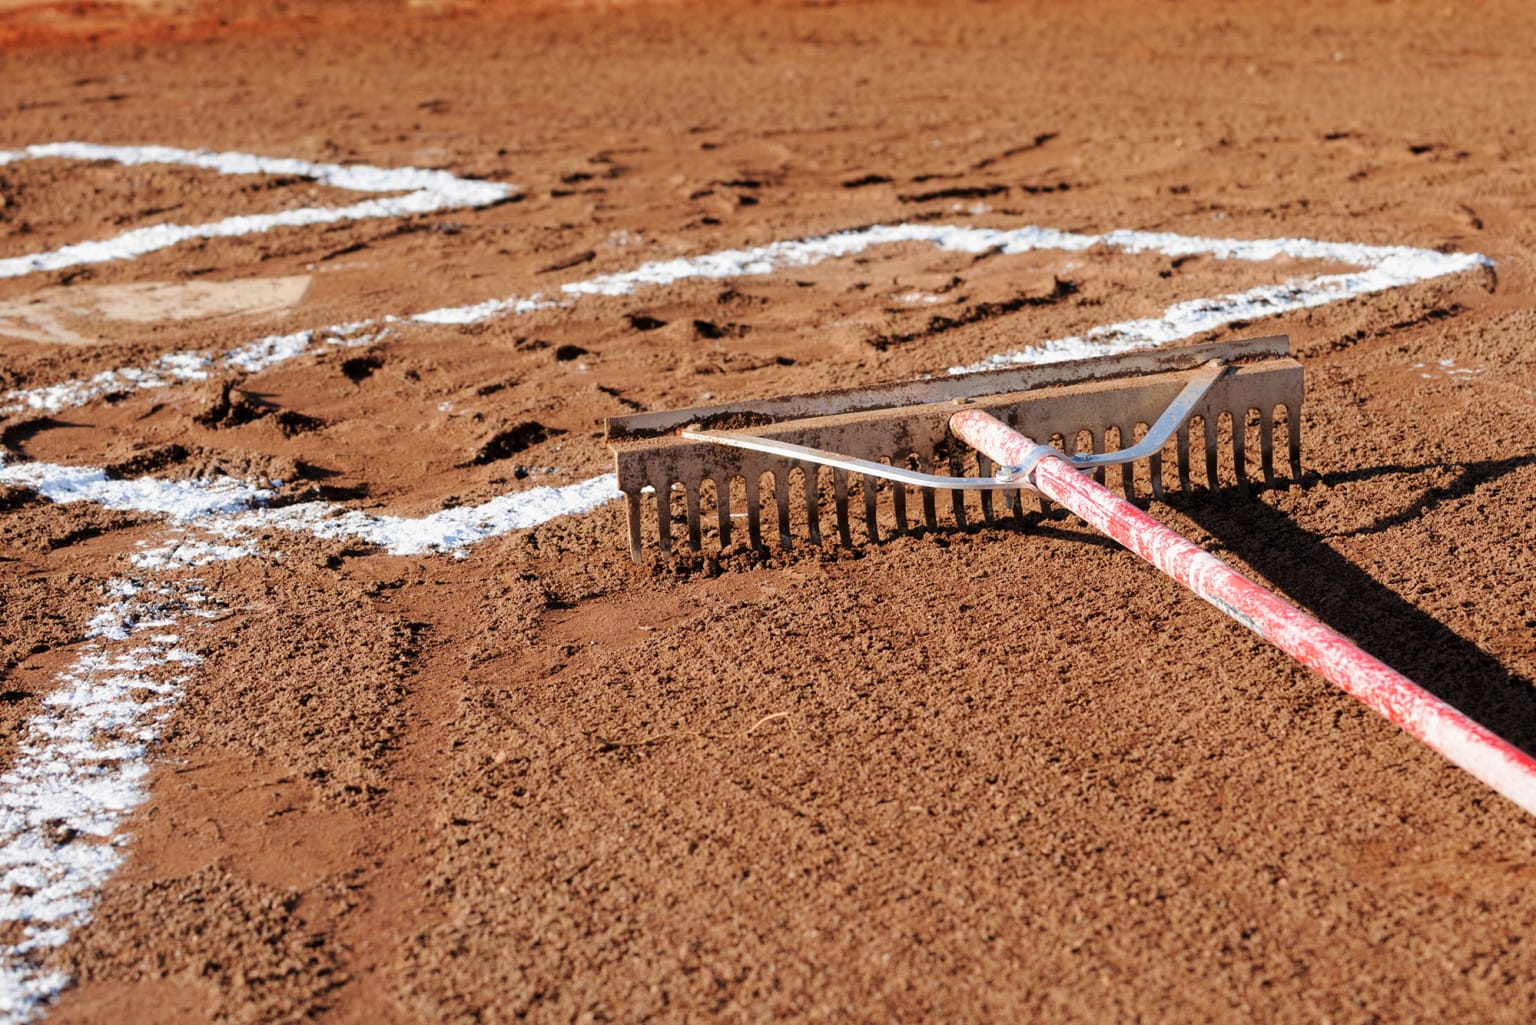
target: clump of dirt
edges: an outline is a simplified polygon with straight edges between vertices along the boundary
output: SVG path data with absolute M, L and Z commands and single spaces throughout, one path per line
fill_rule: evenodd
M 374 372 L 381 368 L 384 364 L 383 358 L 376 354 L 366 354 L 345 359 L 341 362 L 340 368 L 344 376 L 356 384 L 372 376 Z
M 150 475 L 171 479 L 195 479 L 208 480 L 226 477 L 267 485 L 273 482 L 317 481 L 335 477 L 336 472 L 314 466 L 291 456 L 244 448 L 219 448 L 194 444 L 169 443 L 165 444 L 133 445 L 127 455 L 107 462 L 102 469 L 113 479 L 129 480 Z
M 565 433 L 562 429 L 548 427 L 541 423 L 529 420 L 499 431 L 481 445 L 464 465 L 481 466 L 508 458 Z
M 164 445 L 155 445 L 139 448 L 127 458 L 104 464 L 103 468 L 107 476 L 117 479 L 131 479 L 158 472 L 185 462 L 192 453 L 186 446 L 176 443 Z
M 225 380 L 219 383 L 202 410 L 193 416 L 193 421 L 199 425 L 214 429 L 227 429 L 270 418 L 284 438 L 319 430 L 325 426 L 325 420 L 289 409 L 281 409 L 258 395 Z
M 642 313 L 631 313 L 626 315 L 626 320 L 633 329 L 639 332 L 648 332 L 655 331 L 666 326 L 667 322 L 656 317 Z
M 13 506 L 0 517 L 0 548 L 11 547 L 25 551 L 49 551 L 65 548 L 141 524 L 148 518 L 140 514 L 108 509 L 93 503 L 75 503 L 61 514 L 57 505 L 50 502 L 25 498 L 23 489 L 17 489 L 18 497 Z
M 883 352 L 890 348 L 933 337 L 960 328 L 993 320 L 1028 309 L 1051 306 L 1077 294 L 1081 288 L 1075 281 L 1056 277 L 1050 290 L 1043 294 L 1017 294 L 1004 300 L 993 302 L 978 302 L 965 307 L 955 315 L 932 315 L 921 329 L 909 332 L 876 334 L 869 339 L 869 344 L 878 351 Z
M 0 512 L 5 512 L 31 505 L 47 505 L 46 501 L 33 489 L 22 486 L 10 484 L 0 484 Z
M 273 414 L 274 410 L 271 405 L 225 379 L 213 385 L 213 392 L 201 411 L 193 416 L 193 422 L 203 426 L 213 428 L 228 428 L 252 422 Z

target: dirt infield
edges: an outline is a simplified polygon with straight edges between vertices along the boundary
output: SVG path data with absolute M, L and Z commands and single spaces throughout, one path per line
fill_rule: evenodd
M 1529 1021 L 1536 1015 L 1536 829 L 1518 809 L 1074 520 L 930 530 L 875 545 L 630 563 L 601 422 L 628 412 L 884 381 L 1164 330 L 1174 343 L 1287 332 L 1308 373 L 1303 480 L 1247 498 L 1202 490 L 1148 508 L 1516 744 L 1536 752 L 1536 185 L 1536 32 L 1521 4 L 1066 4 L 296 3 L 0 4 L 0 913 L 0 1020 L 11 1021 Z

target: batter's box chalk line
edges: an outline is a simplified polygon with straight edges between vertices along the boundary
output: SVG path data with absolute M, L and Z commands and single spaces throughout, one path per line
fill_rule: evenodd
M 29 411 L 51 415 L 112 394 L 165 387 L 179 382 L 203 380 L 217 372 L 256 373 L 305 353 L 316 344 L 350 346 L 369 344 L 387 335 L 426 325 L 469 325 L 574 303 L 587 296 L 617 296 L 691 280 L 722 280 L 765 275 L 857 255 L 878 246 L 926 242 L 940 251 L 1013 255 L 1047 250 L 1078 252 L 1098 246 L 1127 253 L 1153 252 L 1174 257 L 1197 255 L 1262 263 L 1281 258 L 1326 261 L 1356 268 L 1353 272 L 1292 279 L 1239 292 L 1178 302 L 1157 316 L 1101 325 L 1081 335 L 1048 340 L 1021 350 L 993 354 L 969 365 L 950 368 L 951 373 L 1111 354 L 1170 343 L 1241 320 L 1248 321 L 1337 302 L 1491 265 L 1489 258 L 1477 253 L 1443 253 L 1421 248 L 1325 242 L 1299 238 L 1240 240 L 1122 230 L 1093 235 L 1032 226 L 1001 230 L 960 225 L 879 225 L 825 235 L 646 263 L 630 271 L 567 282 L 550 297 L 542 293 L 489 299 L 478 303 L 384 316 L 262 338 L 222 352 L 187 350 L 166 353 L 147 365 L 122 367 L 85 378 L 0 393 L 0 416 Z
M 73 663 L 55 678 L 55 687 L 23 728 L 15 761 L 0 777 L 0 921 L 6 928 L 0 947 L 0 1023 L 34 1021 L 72 980 L 48 964 L 48 956 L 66 943 L 73 930 L 89 922 L 102 887 L 124 860 L 130 839 L 120 826 L 148 798 L 149 754 L 201 657 L 183 638 L 202 620 L 220 616 L 218 601 L 188 569 L 251 554 L 251 550 L 202 540 L 170 530 L 154 549 L 144 545 L 130 560 L 134 570 L 107 583 L 103 602 L 88 622 L 85 641 Z
M 215 152 L 159 146 L 106 145 L 80 142 L 56 142 L 0 152 L 0 166 L 28 160 L 51 159 L 111 162 L 126 166 L 155 164 L 180 166 L 230 175 L 265 175 L 306 178 L 334 188 L 365 193 L 390 194 L 344 206 L 299 208 L 267 213 L 233 216 L 202 224 L 158 224 L 131 230 L 112 238 L 78 243 L 34 254 L 0 259 L 0 278 L 18 277 L 38 272 L 140 257 L 190 240 L 238 237 L 283 228 L 427 213 L 450 208 L 483 207 L 500 201 L 515 193 L 513 185 L 460 178 L 443 171 L 318 163 L 288 158 L 274 158 L 236 152 Z
M 1045 341 L 1029 348 L 994 354 L 970 365 L 950 368 L 952 375 L 1003 366 L 1113 354 L 1164 345 L 1241 320 L 1250 321 L 1363 296 L 1492 265 L 1482 254 L 1289 238 L 1245 240 L 1123 230 L 1091 235 L 1035 226 L 1001 229 L 954 225 L 875 225 L 826 235 L 645 263 L 633 270 L 565 283 L 551 297 L 538 293 L 347 323 L 284 335 L 267 336 L 221 353 L 187 350 L 166 354 L 149 366 L 123 368 L 39 388 L 11 390 L 0 397 L 0 416 L 23 412 L 55 413 L 112 393 L 159 388 L 225 371 L 255 373 L 300 355 L 316 344 L 353 346 L 429 325 L 466 325 L 577 303 L 587 296 L 620 296 L 691 280 L 723 280 L 765 275 L 855 256 L 878 246 L 925 243 L 943 252 L 1018 254 L 1048 250 L 1078 252 L 1098 247 L 1124 252 L 1262 262 L 1280 259 L 1322 261 L 1356 268 L 1348 272 L 1291 279 L 1238 292 L 1177 302 L 1157 316 L 1101 325 L 1082 334 Z M 0 463 L 0 480 L 29 486 L 55 501 L 92 501 L 117 509 L 147 513 L 233 535 L 261 526 L 364 541 L 398 554 L 435 550 L 462 552 L 467 545 L 561 515 L 589 510 L 615 496 L 613 475 L 602 474 L 563 488 L 542 487 L 506 494 L 479 506 L 448 509 L 417 519 L 368 514 L 323 503 L 308 503 L 276 509 L 259 508 L 275 493 L 249 484 L 158 480 L 114 481 L 99 469 L 36 463 Z

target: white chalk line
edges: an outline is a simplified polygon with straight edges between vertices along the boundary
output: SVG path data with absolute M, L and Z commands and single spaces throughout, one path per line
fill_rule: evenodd
M 501 495 L 481 504 L 448 508 L 417 518 L 368 513 L 325 501 L 272 507 L 265 505 L 278 497 L 279 491 L 231 478 L 168 480 L 146 476 L 131 480 L 114 479 L 102 469 L 40 462 L 6 463 L 0 458 L 0 483 L 29 488 L 45 499 L 59 504 L 92 503 L 110 509 L 163 517 L 174 525 L 197 526 L 223 537 L 241 539 L 266 530 L 306 533 L 322 539 L 348 540 L 373 545 L 392 555 L 418 554 L 431 551 L 461 553 L 469 546 L 514 530 L 537 526 L 558 516 L 588 511 L 617 496 L 614 474 L 601 474 L 572 485 L 533 487 Z
M 0 863 L 10 887 L 0 890 L 0 918 L 23 923 L 22 940 L 0 951 L 0 1012 L 21 1023 L 38 1014 L 69 981 L 43 967 L 43 958 L 90 916 L 96 893 L 121 860 L 119 822 L 145 798 L 146 753 L 186 679 L 170 670 L 195 660 L 170 630 L 206 596 L 181 590 L 168 578 L 153 592 L 162 598 L 148 616 L 124 608 L 127 598 L 105 605 L 93 622 L 95 645 L 61 679 L 61 698 L 29 724 L 21 760 L 1 781 L 16 794 L 5 798 Z M 1079 250 L 1094 246 L 1231 259 L 1318 258 L 1361 267 L 1359 273 L 1317 277 L 1171 305 L 1162 317 L 1108 325 L 953 371 L 1122 351 L 1173 341 L 1229 322 L 1303 309 L 1491 264 L 1479 254 L 1441 254 L 1426 250 L 1289 240 L 1238 241 L 1131 232 L 1083 235 L 1034 228 L 1012 230 L 897 225 L 646 264 L 636 270 L 562 286 L 568 303 L 584 295 L 616 295 L 693 278 L 726 278 L 759 275 L 854 254 L 876 245 L 923 241 L 951 251 L 1018 253 L 1044 248 Z M 136 566 L 156 574 L 196 560 L 227 560 L 253 554 L 252 531 L 279 529 L 361 541 L 395 554 L 463 550 L 479 541 L 607 503 L 616 493 L 611 473 L 562 488 L 534 488 L 415 519 L 363 513 L 323 503 L 265 508 L 276 492 L 239 481 L 114 480 L 98 469 L 36 463 L 0 464 L 0 481 L 24 484 L 57 503 L 88 502 L 155 515 L 222 535 L 223 542 L 180 542 L 188 557 L 172 545 L 135 556 Z M 200 379 L 215 364 L 254 372 L 298 355 L 313 343 L 350 344 L 377 339 L 378 332 L 416 324 L 462 324 L 528 312 L 557 302 L 535 295 L 267 338 L 215 357 L 205 353 L 172 353 L 152 367 L 108 372 L 115 376 L 5 396 L 13 408 L 60 410 L 123 388 L 164 387 L 178 380 Z M 128 643 L 140 628 L 159 631 L 122 655 L 107 645 Z M 115 585 L 135 596 L 147 585 L 129 580 Z M 86 687 L 100 670 L 105 692 Z M 125 745 L 119 739 L 125 722 L 134 741 Z M 72 839 L 55 843 L 61 827 Z
M 1169 306 L 1161 316 L 1104 325 L 1083 335 L 1054 339 L 950 370 L 959 373 L 1021 363 L 1070 359 L 1162 345 L 1231 323 L 1292 312 L 1486 266 L 1492 262 L 1480 254 L 1293 239 L 1238 240 L 1131 231 L 1085 234 L 1031 226 L 1008 230 L 952 225 L 880 225 L 826 235 L 643 264 L 631 271 L 562 284 L 555 298 L 538 293 L 269 336 L 218 354 L 201 349 L 168 353 L 147 366 L 122 368 L 42 387 L 10 390 L 0 396 L 0 416 L 23 412 L 56 413 L 111 394 L 166 387 L 179 382 L 203 380 L 219 370 L 255 373 L 305 353 L 313 344 L 356 345 L 376 341 L 382 332 L 394 332 L 421 325 L 466 325 L 572 303 L 585 296 L 619 296 L 689 280 L 760 276 L 862 253 L 873 247 L 906 243 L 928 243 L 943 251 L 980 253 L 994 250 L 1006 255 L 1045 250 L 1080 251 L 1099 246 L 1130 253 L 1155 252 L 1171 256 L 1206 255 L 1214 258 L 1262 262 L 1282 257 L 1333 262 L 1361 268 L 1356 273 L 1303 278 L 1216 297 L 1189 300 Z
M 337 207 L 307 207 L 260 214 L 233 216 L 202 224 L 162 223 L 132 230 L 111 238 L 78 243 L 39 253 L 0 259 L 0 278 L 17 277 L 37 272 L 135 258 L 191 240 L 237 237 L 283 228 L 428 213 L 444 209 L 487 206 L 513 195 L 513 185 L 460 178 L 443 171 L 320 163 L 235 152 L 216 152 L 159 146 L 106 145 L 80 142 L 57 142 L 0 152 L 0 166 L 21 161 L 52 158 L 86 161 L 108 161 L 127 166 L 150 164 L 178 165 L 230 175 L 259 174 L 301 177 L 344 190 L 377 193 L 402 193 Z
M 14 764 L 0 777 L 0 918 L 10 938 L 0 946 L 0 1020 L 16 1023 L 32 1021 L 72 980 L 45 963 L 75 929 L 89 921 L 100 889 L 123 862 L 130 838 L 119 830 L 124 819 L 147 798 L 148 748 L 156 741 L 199 657 L 181 638 L 192 620 L 218 614 L 197 578 L 161 573 L 154 576 L 118 577 L 107 583 L 107 598 L 89 622 L 84 646 L 72 664 L 58 676 L 56 689 L 42 700 L 43 709 L 27 721 Z M 235 547 L 202 545 L 171 534 L 160 549 L 144 552 L 145 565 L 159 569 L 184 568 L 231 557 Z

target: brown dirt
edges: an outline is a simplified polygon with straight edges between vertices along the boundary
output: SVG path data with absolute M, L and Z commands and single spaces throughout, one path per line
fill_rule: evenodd
M 131 821 L 131 858 L 54 964 L 78 980 L 48 1014 L 50 1022 L 536 1020 L 1530 1021 L 1536 1014 L 1536 834 L 1527 815 L 1073 521 L 934 532 L 852 552 L 734 553 L 718 576 L 668 562 L 630 564 L 618 504 L 483 543 L 463 557 L 401 557 L 285 535 L 264 555 L 199 570 L 228 613 L 196 635 L 203 657 L 157 750 L 151 801 Z M 1520 3 L 1266 4 L 574 4 L 0 5 L 0 149 L 71 138 L 435 168 L 518 183 L 519 203 L 180 246 L 133 261 L 0 282 L 0 303 L 49 302 L 90 345 L 0 336 L 0 385 L 38 386 L 191 347 L 221 349 L 271 333 L 538 291 L 657 259 L 899 220 L 1317 238 L 1485 252 L 1498 268 L 1254 323 L 1232 335 L 1288 331 L 1308 371 L 1306 485 L 1254 497 L 1199 494 L 1152 510 L 1517 743 L 1536 751 L 1536 357 L 1532 357 L 1536 32 Z M 268 371 L 3 422 L 6 455 L 177 476 L 297 476 L 326 497 L 413 516 L 507 492 L 522 478 L 574 482 L 607 466 L 600 419 L 625 412 L 902 378 L 1277 277 L 1275 266 L 1042 254 L 1005 263 L 903 247 L 744 282 L 691 283 L 466 327 L 425 327 L 358 349 L 322 349 Z M 13 487 L 0 493 L 0 760 L 75 648 L 123 554 L 159 531 L 152 517 L 45 503 Z M 133 226 L 157 189 L 200 213 L 267 201 L 235 181 L 153 169 L 92 185 L 103 169 L 1 167 L 0 257 Z M 311 281 L 295 307 L 195 321 L 113 322 L 60 299 L 71 288 L 302 277 Z M 532 422 L 516 454 L 478 461 L 489 440 Z M 257 411 L 243 422 L 205 414 L 231 397 Z M 940 331 L 931 318 L 992 310 Z

